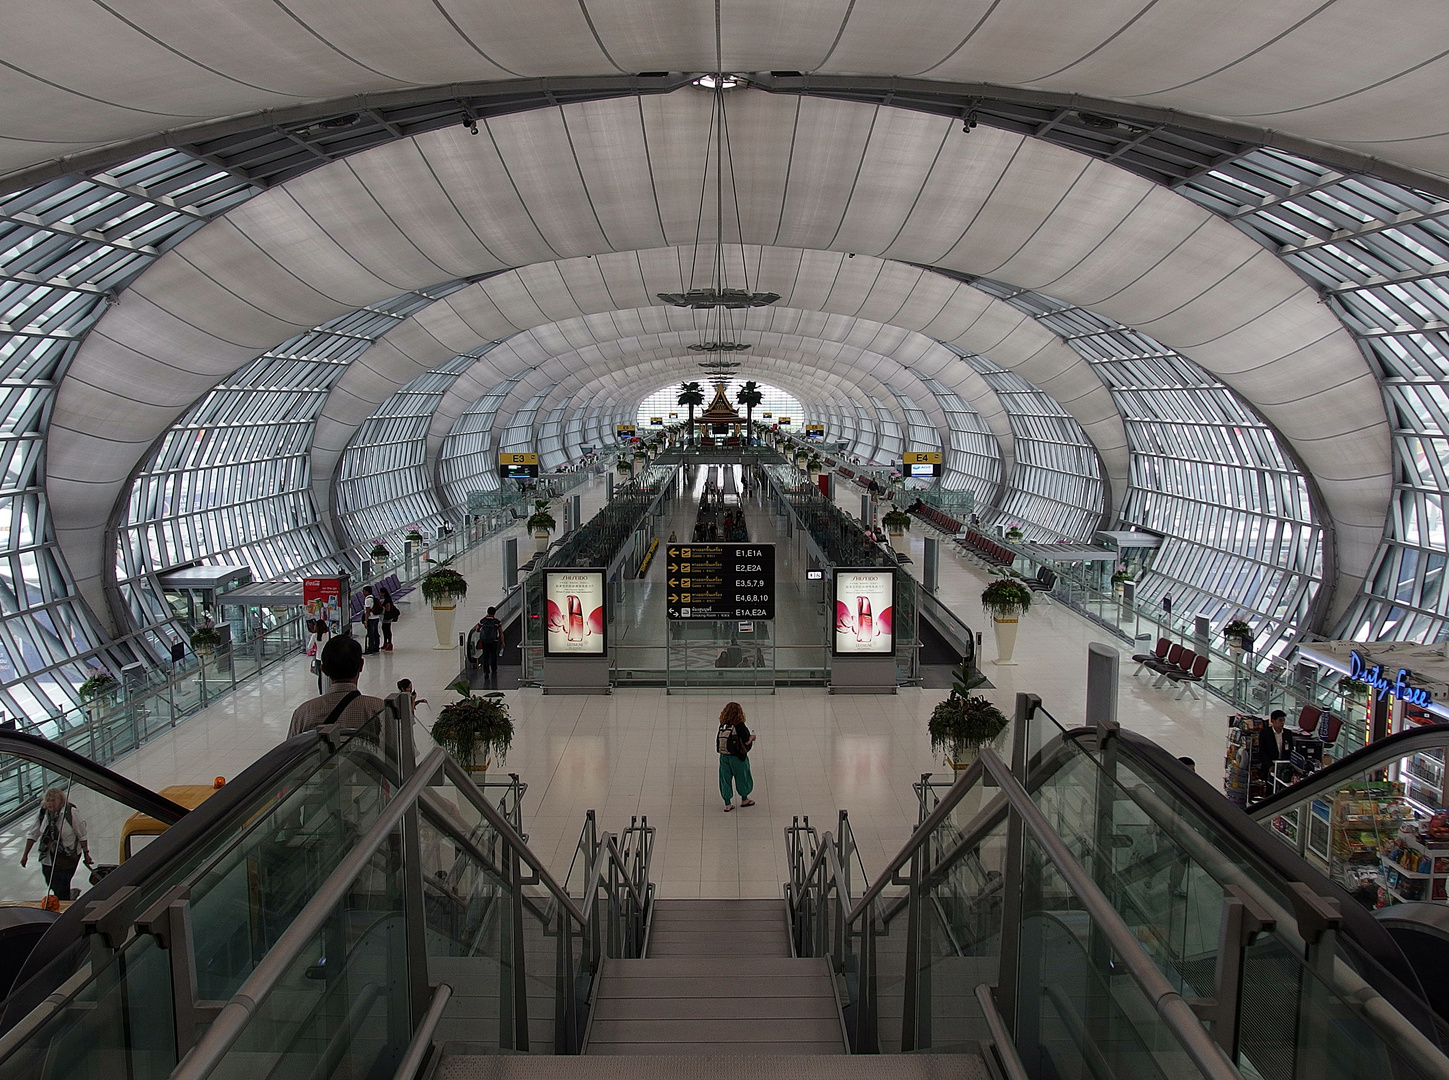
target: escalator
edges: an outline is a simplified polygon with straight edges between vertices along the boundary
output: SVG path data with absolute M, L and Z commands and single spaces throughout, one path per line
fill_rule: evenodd
M 1431 1002 L 1390 931 L 1326 877 L 1269 836 L 1181 763 L 1148 740 L 1118 730 L 1062 729 L 1042 710 L 1019 710 L 1010 768 L 991 750 L 949 787 L 922 783 L 923 819 L 910 841 L 871 883 L 855 855 L 849 817 L 842 814 L 832 835 L 800 823 L 788 830 L 791 872 L 788 900 L 797 955 L 830 957 L 852 1047 L 858 1053 L 979 1052 L 1008 1075 L 1031 1078 L 1198 1077 L 1449 1077 Z
M 558 1055 L 547 1075 L 581 1078 L 618 1075 L 618 1052 L 666 1024 L 729 1016 L 706 1001 L 721 983 L 753 986 L 761 1036 L 730 1071 L 774 1075 L 1007 1077 L 1011 1080 L 1358 1080 L 1449 1080 L 1449 1065 L 1421 989 L 1385 927 L 1150 742 L 1111 729 L 1062 731 L 1043 710 L 1019 710 L 1010 766 L 989 749 L 949 787 L 922 785 L 923 819 L 904 848 L 872 880 L 861 863 L 847 814 L 825 833 L 802 821 L 788 829 L 787 940 L 774 913 L 756 912 L 750 932 L 724 901 L 677 901 L 653 928 L 652 828 L 640 821 L 613 837 L 586 819 L 570 870 L 558 881 L 471 777 L 442 752 L 413 753 L 410 717 L 381 715 L 359 732 L 326 731 L 290 741 L 238 780 L 229 811 L 197 809 L 140 854 L 123 885 L 84 905 L 47 949 L 52 958 L 3 1003 L 0 1080 L 378 1078 L 537 1077 L 525 1058 Z M 763 1020 L 800 1005 L 783 983 L 811 983 L 813 1018 L 777 1024 L 809 1028 L 825 1050 L 838 1004 L 842 1048 L 870 1059 L 835 1058 L 825 1072 L 770 1048 Z M 714 1074 L 722 1060 L 675 1048 L 674 1073 Z
M 573 867 L 562 885 L 552 879 L 510 819 L 519 786 L 507 783 L 501 808 L 439 749 L 416 761 L 405 701 L 358 730 L 318 729 L 276 748 L 108 877 L 53 925 L 0 1010 L 0 1078 L 96 1080 L 118 1076 L 388 1077 L 401 1067 L 417 1072 L 437 1040 L 465 1054 L 577 1053 L 584 1039 L 592 990 L 605 957 L 640 956 L 652 891 L 647 882 L 653 830 L 637 821 L 616 838 L 585 822 Z
M 1422 816 L 1444 807 L 1444 763 L 1449 741 L 1449 724 L 1411 728 L 1371 743 L 1252 806 L 1247 813 L 1280 842 L 1352 894 L 1355 908 L 1371 911 L 1417 971 L 1442 1029 L 1449 1033 L 1449 990 L 1444 989 L 1444 961 L 1449 958 L 1449 859 L 1449 841 L 1442 845 L 1442 855 L 1417 840 L 1424 862 L 1407 868 L 1383 859 L 1381 852 L 1397 843 L 1407 808 Z

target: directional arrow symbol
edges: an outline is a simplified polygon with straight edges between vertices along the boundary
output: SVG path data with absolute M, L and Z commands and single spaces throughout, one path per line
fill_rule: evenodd
M 669 594 L 668 599 L 669 603 L 678 603 L 678 596 L 675 594 Z
M 677 564 L 672 563 L 668 564 L 668 569 L 670 573 L 677 572 L 678 568 Z
M 672 588 L 677 587 L 678 583 L 677 579 L 670 577 L 667 582 L 668 586 Z

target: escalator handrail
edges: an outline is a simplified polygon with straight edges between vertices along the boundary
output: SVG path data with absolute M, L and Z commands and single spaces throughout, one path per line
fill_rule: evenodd
M 374 855 L 394 832 L 408 811 L 419 804 L 440 773 L 485 818 L 512 852 L 534 872 L 535 880 L 551 894 L 551 898 L 579 927 L 588 927 L 598 906 L 589 902 L 587 915 L 560 887 L 546 867 L 456 761 L 440 748 L 434 748 L 396 791 L 364 835 L 339 862 L 244 981 L 172 1075 L 172 1080 L 205 1080 L 247 1028 L 267 998 L 311 944 Z M 596 868 L 595 887 L 607 861 L 618 858 L 616 845 L 604 842 Z
M 982 747 L 976 763 L 995 780 L 1008 803 L 1071 890 L 1172 1035 L 1203 1075 L 1214 1080 L 1241 1080 L 1241 1075 L 1219 1044 L 1214 1040 L 1189 1004 L 1163 974 L 1139 940 L 1055 830 L 1029 794 L 994 750 Z
M 876 882 L 866 890 L 844 917 L 846 924 L 853 924 L 900 871 L 911 861 L 917 850 L 929 841 L 933 833 L 970 790 L 974 788 L 986 770 L 979 755 L 977 760 L 961 773 L 951 788 L 926 818 L 916 826 L 906 843 L 876 878 Z
M 1269 876 L 1285 882 L 1300 882 L 1316 895 L 1337 902 L 1343 917 L 1339 936 L 1348 938 L 1364 955 L 1408 989 L 1422 994 L 1418 977 L 1387 930 L 1345 890 L 1267 832 L 1203 779 L 1156 743 L 1136 733 L 1124 730 L 1117 735 L 1120 751 L 1147 769 L 1204 820 L 1209 821 L 1240 851 L 1259 864 Z M 1077 728 L 1067 732 L 1067 738 L 1095 737 L 1095 729 Z
M 56 921 L 36 945 L 15 980 L 10 996 L 1 1004 L 0 1030 L 5 1030 L 56 988 L 26 985 L 65 951 L 75 946 L 86 933 L 85 921 L 90 907 L 111 899 L 128 885 L 145 891 L 148 881 L 201 844 L 270 786 L 302 757 L 312 751 L 322 736 L 314 730 L 285 741 L 267 752 L 235 778 L 86 892 L 82 901 L 72 904 Z
M 51 771 L 65 775 L 100 794 L 172 826 L 188 813 L 187 808 L 124 776 L 100 765 L 74 750 L 45 738 L 17 731 L 0 730 L 0 753 L 29 761 Z
M 448 755 L 440 748 L 434 748 L 383 808 L 362 838 L 348 851 L 235 992 L 172 1074 L 172 1080 L 201 1080 L 210 1075 L 302 953 L 308 949 L 365 868 L 440 771 Z
M 1409 756 L 1422 749 L 1441 749 L 1449 747 L 1449 723 L 1439 723 L 1405 730 L 1375 741 L 1345 756 L 1294 784 L 1283 788 L 1248 808 L 1248 813 L 1257 820 L 1277 815 L 1284 810 L 1324 792 L 1343 786 L 1347 777 L 1373 769 L 1394 760 Z

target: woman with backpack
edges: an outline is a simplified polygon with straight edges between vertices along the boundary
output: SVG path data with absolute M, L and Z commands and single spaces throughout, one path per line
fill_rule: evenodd
M 485 615 L 477 625 L 479 648 L 484 677 L 497 679 L 499 655 L 503 644 L 503 630 L 501 622 L 496 616 L 496 607 L 489 607 Z
M 400 613 L 388 589 L 382 588 L 379 593 L 382 611 L 382 630 L 383 640 L 382 651 L 393 651 L 393 624 L 400 619 Z
M 59 788 L 51 788 L 45 792 L 37 819 L 28 834 L 20 866 L 26 866 L 29 854 L 38 840 L 40 847 L 40 859 L 48 889 L 61 901 L 72 900 L 72 878 L 82 857 L 88 868 L 93 868 L 94 864 L 88 846 L 86 823 L 76 812 L 65 791 Z
M 724 812 L 731 812 L 734 808 L 732 801 L 736 789 L 741 797 L 740 807 L 754 806 L 755 802 L 748 797 L 754 789 L 748 754 L 756 738 L 747 728 L 742 707 L 737 702 L 729 702 L 720 714 L 717 736 L 717 751 L 719 755 L 719 787 L 724 803 Z

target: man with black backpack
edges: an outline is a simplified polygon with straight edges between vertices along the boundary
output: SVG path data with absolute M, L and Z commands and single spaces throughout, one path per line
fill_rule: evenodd
M 498 671 L 498 661 L 502 646 L 502 623 L 496 616 L 496 607 L 489 607 L 484 617 L 477 625 L 478 640 L 484 677 L 496 679 Z
M 25 866 L 33 846 L 39 841 L 41 863 L 45 880 L 49 889 L 59 900 L 68 901 L 72 899 L 72 878 L 82 857 L 89 868 L 94 866 L 88 846 L 86 822 L 77 815 L 64 790 L 53 787 L 45 792 L 37 819 L 28 834 L 20 866 Z

